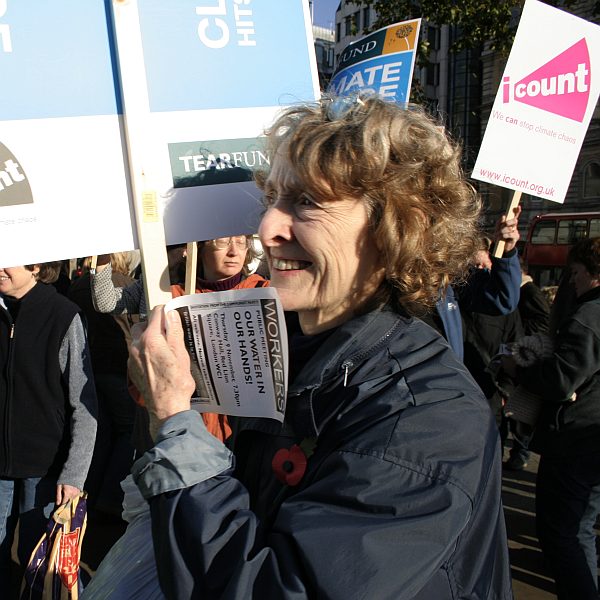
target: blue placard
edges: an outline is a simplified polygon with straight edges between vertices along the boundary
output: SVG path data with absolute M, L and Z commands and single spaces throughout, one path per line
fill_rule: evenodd
M 0 79 L 2 83 L 0 106 L 0 120 L 11 120 L 121 114 L 121 104 L 115 80 L 114 60 L 111 51 L 110 2 L 106 0 L 6 0 L 6 10 L 0 18 L 0 25 L 5 25 L 3 37 L 0 41 Z
M 328 90 L 338 95 L 343 95 L 361 92 L 368 89 L 373 91 L 382 97 L 398 103 L 403 103 L 407 102 L 412 76 L 412 64 L 414 52 L 410 52 L 379 56 L 353 65 L 336 73 L 332 78 Z
M 278 0 L 139 0 L 138 6 L 151 112 L 277 106 L 314 98 L 302 2 Z

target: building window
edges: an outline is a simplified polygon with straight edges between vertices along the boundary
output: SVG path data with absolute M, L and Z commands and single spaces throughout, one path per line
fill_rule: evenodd
M 341 38 L 341 23 L 337 23 L 336 26 L 336 42 L 339 42 Z
M 437 86 L 439 83 L 439 74 L 440 68 L 439 63 L 429 64 L 426 68 L 426 81 L 427 85 Z
M 370 27 L 371 22 L 370 21 L 370 8 L 368 7 L 363 9 L 363 27 L 365 30 Z
M 427 39 L 430 46 L 430 50 L 436 51 L 440 49 L 440 29 L 436 26 L 432 25 L 428 25 L 427 32 Z
M 345 36 L 349 36 L 352 35 L 352 17 L 350 16 L 346 16 L 344 21 L 345 27 Z
M 352 16 L 352 20 L 353 32 L 357 34 L 360 30 L 360 11 L 356 11 Z
M 600 164 L 598 163 L 592 162 L 585 167 L 583 179 L 583 197 L 585 198 L 600 197 Z

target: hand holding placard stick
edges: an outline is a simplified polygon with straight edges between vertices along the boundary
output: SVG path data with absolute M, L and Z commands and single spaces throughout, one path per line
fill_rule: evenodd
M 499 228 L 497 225 L 496 236 L 497 240 L 493 255 L 494 257 L 498 258 L 502 257 L 505 252 L 507 241 L 510 245 L 509 251 L 513 249 L 520 236 L 518 229 L 518 218 L 521 212 L 519 204 L 521 196 L 521 191 L 515 191 L 509 206 L 505 214 L 505 219 Z

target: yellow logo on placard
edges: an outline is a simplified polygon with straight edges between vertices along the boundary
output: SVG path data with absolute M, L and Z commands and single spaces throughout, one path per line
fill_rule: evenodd
M 386 33 L 382 54 L 388 54 L 413 50 L 415 48 L 416 38 L 416 34 L 418 30 L 418 21 L 412 21 L 410 22 L 406 22 L 390 28 Z

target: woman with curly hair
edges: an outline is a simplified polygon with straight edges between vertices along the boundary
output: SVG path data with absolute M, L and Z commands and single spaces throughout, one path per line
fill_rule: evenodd
M 129 362 L 133 376 L 148 402 L 156 445 L 133 466 L 133 478 L 150 504 L 160 584 L 168 598 L 356 598 L 489 599 L 512 598 L 505 529 L 500 496 L 501 478 L 498 432 L 484 397 L 442 337 L 416 317 L 431 309 L 450 282 L 465 272 L 478 240 L 479 202 L 460 170 L 460 152 L 437 122 L 416 108 L 402 109 L 373 96 L 288 108 L 268 132 L 272 169 L 259 178 L 267 207 L 258 231 L 270 265 L 271 281 L 287 311 L 296 311 L 301 332 L 291 336 L 288 404 L 283 426 L 269 419 L 240 419 L 228 448 L 207 433 L 198 414 L 189 409 L 193 385 L 178 314 L 154 309 L 143 333 L 137 332 Z

